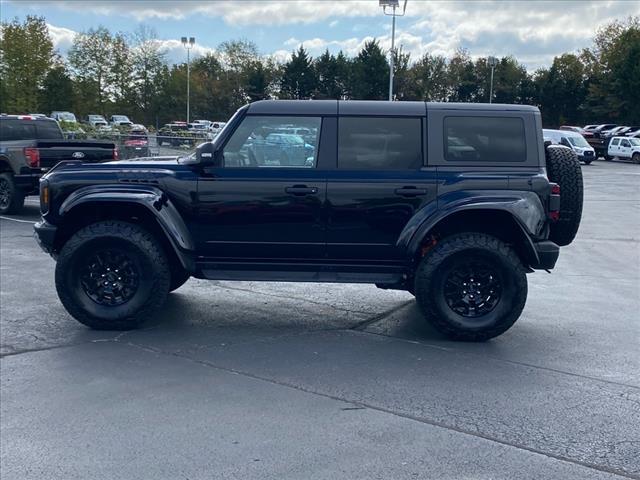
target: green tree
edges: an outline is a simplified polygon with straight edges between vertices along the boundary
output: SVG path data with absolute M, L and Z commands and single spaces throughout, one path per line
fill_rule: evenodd
M 362 49 L 352 63 L 352 73 L 350 90 L 354 99 L 376 100 L 380 100 L 388 98 L 389 65 L 382 50 L 377 41 L 373 40 L 365 43 Z
M 111 107 L 116 102 L 121 103 L 129 99 L 128 90 L 131 80 L 131 67 L 129 50 L 123 35 L 119 34 L 113 35 L 104 27 L 99 27 L 76 35 L 68 55 L 68 60 L 75 78 L 78 91 L 77 113 L 83 114 L 94 113 L 107 114 L 107 106 Z
M 54 56 L 53 46 L 44 17 L 27 16 L 24 22 L 19 22 L 17 18 L 10 22 L 2 22 L 0 30 L 0 110 L 4 112 L 17 113 L 25 113 L 36 112 L 39 108 L 38 101 L 41 97 L 39 93 L 48 72 L 53 64 Z
M 449 101 L 462 102 L 473 102 L 482 100 L 482 93 L 476 73 L 475 67 L 468 52 L 463 49 L 459 49 L 454 55 L 450 61 L 448 67 L 448 83 L 450 91 L 449 96 Z
M 47 114 L 55 110 L 69 110 L 74 96 L 74 87 L 72 79 L 69 75 L 65 65 L 60 61 L 49 71 L 43 81 L 42 89 L 40 93 L 39 109 L 43 112 Z
M 134 100 L 134 115 L 137 120 L 147 125 L 154 124 L 158 113 L 158 96 L 160 95 L 161 77 L 166 60 L 166 52 L 157 39 L 155 31 L 147 26 L 142 25 L 131 35 L 131 43 L 132 87 Z
M 410 79 L 409 88 L 411 97 L 416 100 L 435 101 L 447 101 L 449 92 L 447 61 L 444 56 L 436 55 L 432 55 L 427 53 L 414 64 L 409 71 Z
M 583 120 L 583 107 L 587 93 L 585 86 L 585 68 L 579 57 L 573 54 L 565 54 L 554 58 L 551 68 L 539 70 L 536 74 L 536 82 L 538 89 L 538 100 L 541 110 L 544 124 L 551 126 L 579 123 Z
M 640 17 L 631 17 L 624 22 L 614 22 L 599 30 L 594 41 L 595 45 L 592 54 L 597 60 L 597 64 L 592 69 L 592 76 L 589 83 L 588 102 L 589 109 L 601 118 L 623 123 L 640 124 L 640 68 Z
M 293 52 L 291 59 L 284 65 L 282 74 L 280 94 L 281 98 L 300 99 L 304 99 L 311 98 L 316 88 L 317 81 L 312 59 L 301 45 L 296 52 Z

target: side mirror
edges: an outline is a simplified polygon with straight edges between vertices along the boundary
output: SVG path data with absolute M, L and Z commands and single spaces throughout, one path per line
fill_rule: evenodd
M 205 164 L 217 167 L 222 167 L 222 157 L 221 152 L 215 149 L 212 142 L 206 142 L 199 145 L 196 149 L 195 155 L 197 163 L 201 164 Z

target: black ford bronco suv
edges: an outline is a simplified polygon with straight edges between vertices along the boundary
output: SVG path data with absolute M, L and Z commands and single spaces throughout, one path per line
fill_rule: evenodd
M 42 219 L 34 228 L 41 247 L 57 259 L 55 282 L 61 302 L 78 321 L 97 329 L 127 329 L 137 327 L 159 310 L 169 292 L 181 286 L 191 276 L 204 279 L 309 282 L 373 283 L 381 288 L 406 290 L 413 293 L 427 320 L 448 337 L 466 340 L 485 340 L 505 332 L 521 315 L 527 296 L 526 274 L 536 269 L 553 269 L 561 246 L 570 244 L 577 232 L 582 212 L 582 177 L 578 161 L 571 149 L 543 144 L 540 111 L 531 106 L 410 102 L 335 101 L 260 101 L 241 108 L 212 142 L 204 143 L 191 156 L 144 158 L 98 164 L 60 163 L 40 181 Z

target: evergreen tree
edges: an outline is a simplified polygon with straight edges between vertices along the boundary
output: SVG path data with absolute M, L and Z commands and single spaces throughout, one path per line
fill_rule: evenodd
M 389 66 L 384 54 L 377 41 L 373 40 L 365 43 L 362 49 L 354 60 L 352 66 L 352 73 L 350 90 L 354 99 L 373 100 L 380 100 L 388 98 Z
M 280 94 L 281 98 L 300 99 L 307 99 L 312 97 L 317 85 L 316 72 L 314 71 L 312 59 L 301 45 L 298 50 L 292 54 L 291 60 L 284 64 L 281 82 Z

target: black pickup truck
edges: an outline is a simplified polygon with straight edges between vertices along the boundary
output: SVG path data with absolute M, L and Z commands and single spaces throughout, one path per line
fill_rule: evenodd
M 57 122 L 49 118 L 13 115 L 0 115 L 0 214 L 10 214 L 19 212 L 23 205 L 25 196 L 38 193 L 38 182 L 42 174 L 61 161 L 70 160 L 89 162 L 97 162 L 117 159 L 118 154 L 115 143 L 100 141 L 65 140 Z
M 184 284 L 190 276 L 216 280 L 370 283 L 384 289 L 401 289 L 413 293 L 427 320 L 450 338 L 481 341 L 502 334 L 519 318 L 527 297 L 527 273 L 554 268 L 561 246 L 571 244 L 580 224 L 583 196 L 580 165 L 572 149 L 544 144 L 539 110 L 530 106 L 409 102 L 328 101 L 260 101 L 241 108 L 213 141 L 201 145 L 189 156 L 132 159 L 96 164 L 62 162 L 43 177 L 40 186 L 42 220 L 35 227 L 36 237 L 43 249 L 57 259 L 55 282 L 63 306 L 79 321 L 98 330 L 136 328 L 160 309 L 168 293 Z M 292 162 L 291 149 L 304 142 L 304 160 Z M 267 139 L 278 134 L 280 151 Z M 306 131 L 304 140 L 295 132 Z

